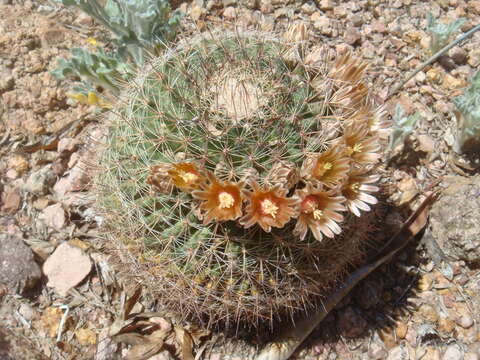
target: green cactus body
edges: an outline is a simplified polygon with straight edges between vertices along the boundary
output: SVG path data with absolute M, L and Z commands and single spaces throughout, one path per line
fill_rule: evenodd
M 122 242 L 122 247 L 138 271 L 135 275 L 167 306 L 213 326 L 219 324 L 256 326 L 318 305 L 328 289 L 340 280 L 350 267 L 362 260 L 379 212 L 367 212 L 376 201 L 368 192 L 377 190 L 374 185 L 375 161 L 380 150 L 377 145 L 376 112 L 372 108 L 365 85 L 360 80 L 365 65 L 346 56 L 336 61 L 309 60 L 308 55 L 285 61 L 286 50 L 307 45 L 282 41 L 269 34 L 254 32 L 238 34 L 217 32 L 187 40 L 146 66 L 124 92 L 111 114 L 111 125 L 101 161 L 103 168 L 96 179 L 110 231 Z M 347 123 L 355 128 L 357 123 L 362 125 L 363 133 L 353 129 L 353 146 L 347 138 Z M 216 187 L 221 190 L 210 199 L 210 192 Z M 209 213 L 208 201 L 218 205 Z M 255 193 L 261 206 L 255 211 Z M 354 157 L 367 148 L 366 156 Z

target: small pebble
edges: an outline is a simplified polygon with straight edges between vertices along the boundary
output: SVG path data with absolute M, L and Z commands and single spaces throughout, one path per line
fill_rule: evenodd
M 460 317 L 459 317 L 456 321 L 457 324 L 466 329 L 470 328 L 473 324 L 474 323 L 473 318 L 469 315 L 464 315 Z
M 463 352 L 458 345 L 454 344 L 450 345 L 449 345 L 442 358 L 442 360 L 463 360 Z

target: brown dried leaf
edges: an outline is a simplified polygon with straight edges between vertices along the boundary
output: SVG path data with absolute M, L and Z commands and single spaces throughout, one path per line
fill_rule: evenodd
M 181 348 L 181 356 L 182 360 L 194 360 L 193 351 L 193 340 L 190 334 L 183 328 L 179 326 L 176 326 L 175 329 L 176 339 L 179 344 Z
M 128 352 L 125 359 L 130 360 L 141 360 L 148 359 L 162 350 L 167 333 L 164 329 L 160 329 L 147 336 L 145 336 L 135 333 L 129 333 L 117 335 L 114 337 L 114 341 L 118 342 L 122 342 L 133 346 Z
M 158 353 L 163 347 L 163 340 L 158 340 L 160 341 L 156 343 L 148 342 L 141 344 L 133 346 L 128 352 L 125 357 L 125 360 L 144 360 L 148 359 Z
M 124 319 L 128 319 L 130 317 L 130 313 L 140 297 L 142 290 L 140 286 L 138 286 L 135 290 L 134 294 L 126 301 L 125 306 L 123 317 Z
M 112 337 L 115 342 L 120 343 L 124 343 L 130 345 L 136 345 L 143 344 L 145 341 L 146 336 L 136 333 L 126 333 L 122 334 L 119 334 Z

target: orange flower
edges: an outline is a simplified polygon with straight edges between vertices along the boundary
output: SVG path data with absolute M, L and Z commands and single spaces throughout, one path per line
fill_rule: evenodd
M 360 216 L 360 210 L 369 211 L 372 209 L 368 204 L 374 205 L 378 202 L 376 198 L 368 193 L 372 192 L 376 192 L 380 189 L 374 185 L 369 185 L 379 180 L 379 175 L 366 175 L 360 170 L 354 170 L 350 175 L 342 187 L 342 195 L 347 199 L 346 204 L 349 210 L 358 217 Z
M 346 177 L 350 167 L 349 165 L 350 159 L 345 153 L 345 146 L 341 144 L 337 144 L 332 146 L 325 151 L 305 161 L 302 167 L 301 176 L 307 179 L 315 179 L 323 184 L 331 187 L 339 183 Z
M 211 172 L 207 172 L 208 184 L 202 184 L 202 189 L 192 192 L 193 197 L 203 201 L 200 206 L 200 209 L 206 211 L 204 218 L 204 224 L 207 224 L 213 221 L 224 221 L 237 219 L 242 213 L 242 209 L 243 197 L 241 193 L 241 188 L 243 187 L 243 183 L 236 184 L 231 182 L 227 182 L 219 181 Z
M 359 122 L 349 122 L 345 124 L 344 135 L 340 138 L 346 146 L 346 153 L 352 160 L 361 165 L 364 165 L 376 162 L 381 156 L 380 152 L 380 145 L 376 136 L 369 135 L 369 130 L 365 123 Z
M 310 183 L 304 189 L 296 191 L 296 195 L 300 200 L 300 211 L 294 231 L 303 241 L 309 229 L 311 230 L 313 235 L 318 241 L 322 240 L 324 235 L 332 239 L 335 234 L 339 234 L 341 229 L 338 223 L 343 221 L 343 216 L 337 211 L 347 211 L 343 204 L 346 199 L 342 196 L 335 196 L 334 190 L 324 191 L 314 188 Z
M 173 165 L 173 168 L 168 171 L 168 175 L 169 174 L 175 186 L 184 191 L 190 192 L 199 188 L 201 183 L 204 181 L 204 177 L 199 171 L 197 167 L 192 163 L 179 163 Z
M 278 185 L 270 189 L 262 188 L 255 182 L 250 182 L 253 190 L 244 192 L 249 201 L 245 210 L 245 214 L 240 220 L 240 224 L 248 228 L 258 223 L 263 230 L 267 232 L 271 232 L 271 227 L 282 228 L 290 219 L 298 214 L 298 199 L 286 197 L 287 190 L 282 188 Z

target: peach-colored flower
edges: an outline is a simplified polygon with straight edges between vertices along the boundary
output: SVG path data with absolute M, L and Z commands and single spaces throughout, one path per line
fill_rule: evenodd
M 226 181 L 225 182 L 218 180 L 212 173 L 207 172 L 208 183 L 203 183 L 200 190 L 193 191 L 192 196 L 197 199 L 201 200 L 200 209 L 206 211 L 205 215 L 203 217 L 205 225 L 213 221 L 224 221 L 237 219 L 242 213 L 242 208 L 243 198 L 241 190 L 243 186 L 243 183 L 234 183 Z
M 379 175 L 366 175 L 360 170 L 353 170 L 343 185 L 341 190 L 342 194 L 346 199 L 346 204 L 349 210 L 355 215 L 359 217 L 360 215 L 360 210 L 366 211 L 370 211 L 372 208 L 368 204 L 373 205 L 378 202 L 376 198 L 369 193 L 378 191 L 379 187 L 371 184 L 379 180 Z
M 251 182 L 252 191 L 245 191 L 244 194 L 248 199 L 248 203 L 245 210 L 245 214 L 240 220 L 240 224 L 247 228 L 252 226 L 257 223 L 265 232 L 271 232 L 271 227 L 282 228 L 290 219 L 298 214 L 298 198 L 287 198 L 287 190 L 282 188 L 278 185 L 272 188 L 262 188 L 255 182 Z
M 205 179 L 195 164 L 191 163 L 184 162 L 184 163 L 173 164 L 172 169 L 168 170 L 168 174 L 169 174 L 175 186 L 184 191 L 189 192 L 200 188 L 200 185 Z
M 300 200 L 300 211 L 294 231 L 294 233 L 304 240 L 309 228 L 316 240 L 322 240 L 323 235 L 332 238 L 341 232 L 341 227 L 337 224 L 343 221 L 343 217 L 338 211 L 347 211 L 343 204 L 346 199 L 342 196 L 335 196 L 334 190 L 326 191 L 314 188 L 310 183 L 304 189 L 296 191 L 296 195 Z
M 315 155 L 313 158 L 306 159 L 302 167 L 301 176 L 308 180 L 309 179 L 314 179 L 327 186 L 333 186 L 341 182 L 347 175 L 350 169 L 349 162 L 350 164 L 350 158 L 345 153 L 345 146 L 341 144 L 335 144 L 325 151 Z
M 344 133 L 341 139 L 346 146 L 346 154 L 355 162 L 360 165 L 364 165 L 374 163 L 381 157 L 380 150 L 380 145 L 377 137 L 369 134 L 369 130 L 366 124 L 361 122 L 347 122 L 345 126 Z

